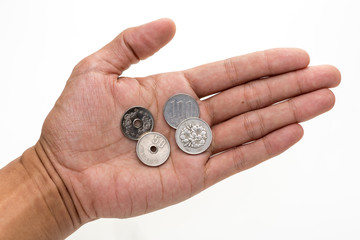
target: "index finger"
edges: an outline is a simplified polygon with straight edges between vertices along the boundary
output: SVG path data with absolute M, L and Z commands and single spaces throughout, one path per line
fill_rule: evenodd
M 184 76 L 186 77 L 193 89 L 200 98 L 250 81 L 264 77 L 276 75 L 304 68 L 309 64 L 309 55 L 304 50 L 293 48 L 282 48 L 278 49 L 272 49 L 253 53 L 224 60 L 207 64 L 184 71 Z

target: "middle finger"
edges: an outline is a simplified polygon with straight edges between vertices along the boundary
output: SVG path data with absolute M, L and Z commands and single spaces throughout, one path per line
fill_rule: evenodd
M 270 78 L 257 80 L 238 86 L 232 88 L 203 101 L 209 116 L 209 121 L 211 125 L 216 124 L 246 112 L 262 108 L 280 101 L 323 88 L 331 88 L 337 86 L 340 81 L 340 72 L 334 67 L 326 65 L 324 66 L 310 67 L 305 69 L 276 76 Z

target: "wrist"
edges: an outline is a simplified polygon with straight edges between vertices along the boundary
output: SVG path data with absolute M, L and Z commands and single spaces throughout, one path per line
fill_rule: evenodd
M 36 168 L 31 172 L 35 172 L 38 174 L 34 174 L 34 181 L 37 181 L 40 189 L 45 189 L 42 184 L 48 186 L 47 194 L 48 198 L 44 198 L 48 203 L 49 208 L 51 209 L 57 222 L 61 225 L 62 232 L 67 236 L 76 230 L 81 226 L 81 222 L 78 213 L 76 209 L 72 198 L 63 180 L 58 173 L 51 162 L 49 157 L 46 153 L 44 146 L 39 140 L 33 148 L 33 153 L 35 154 L 35 158 L 28 166 Z M 44 167 L 41 171 L 36 171 L 37 165 Z M 43 193 L 45 196 L 46 192 Z
M 12 162 L 0 171 L 0 210 L 3 214 L 0 218 L 0 239 L 10 239 L 63 239 L 80 227 L 80 221 L 72 200 L 61 178 L 52 165 L 40 143 L 37 143 L 35 146 L 25 151 L 21 157 Z

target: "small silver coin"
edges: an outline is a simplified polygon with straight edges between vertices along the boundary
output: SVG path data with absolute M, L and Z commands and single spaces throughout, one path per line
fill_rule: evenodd
M 196 100 L 189 95 L 185 94 L 177 94 L 168 99 L 168 100 L 165 105 L 163 112 L 164 117 L 167 123 L 172 127 L 176 129 L 179 124 L 184 120 L 191 117 L 199 117 L 199 113 L 200 113 L 198 104 L 197 104 Z
M 124 114 L 121 121 L 121 128 L 124 135 L 130 139 L 134 140 L 138 140 L 142 134 L 152 131 L 152 130 L 154 126 L 154 120 L 152 115 L 149 110 L 146 109 L 142 107 L 133 107 L 127 110 Z
M 199 154 L 207 150 L 211 144 L 212 140 L 212 132 L 210 126 L 206 122 L 201 119 L 193 117 L 194 118 L 189 118 L 181 122 L 177 128 L 175 135 L 175 139 L 177 144 L 180 149 L 186 153 L 191 154 Z
M 137 155 L 141 162 L 148 166 L 158 166 L 166 162 L 170 154 L 170 145 L 168 141 L 162 134 L 155 132 L 148 132 L 141 136 L 137 143 L 136 147 L 136 151 Z

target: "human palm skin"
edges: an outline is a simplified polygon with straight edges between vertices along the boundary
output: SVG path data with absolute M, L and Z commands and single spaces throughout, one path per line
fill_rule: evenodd
M 298 123 L 314 117 L 331 109 L 334 104 L 334 96 L 328 88 L 337 86 L 340 81 L 340 74 L 336 68 L 329 66 L 307 67 L 309 60 L 308 56 L 304 51 L 297 49 L 274 49 L 220 61 L 184 71 L 152 75 L 144 78 L 117 77 L 132 64 L 153 54 L 169 41 L 175 33 L 175 26 L 170 20 L 162 19 L 139 27 L 126 30 L 104 48 L 86 58 L 77 65 L 69 79 L 63 92 L 45 121 L 39 143 L 67 188 L 82 223 L 103 217 L 113 217 L 124 218 L 144 214 L 185 200 L 217 182 L 238 172 L 249 168 L 284 151 L 297 142 L 303 136 L 303 130 Z M 185 93 L 194 97 L 200 106 L 200 116 L 211 126 L 213 133 L 213 143 L 207 151 L 198 155 L 189 155 L 181 151 L 175 143 L 175 130 L 166 124 L 162 112 L 167 99 L 177 93 Z M 158 167 L 149 167 L 142 164 L 137 158 L 135 151 L 136 142 L 125 137 L 121 131 L 120 124 L 124 112 L 132 106 L 144 106 L 154 115 L 155 125 L 153 131 L 161 133 L 170 141 L 171 153 L 166 163 Z M 215 93 L 220 93 L 205 100 L 199 99 Z

